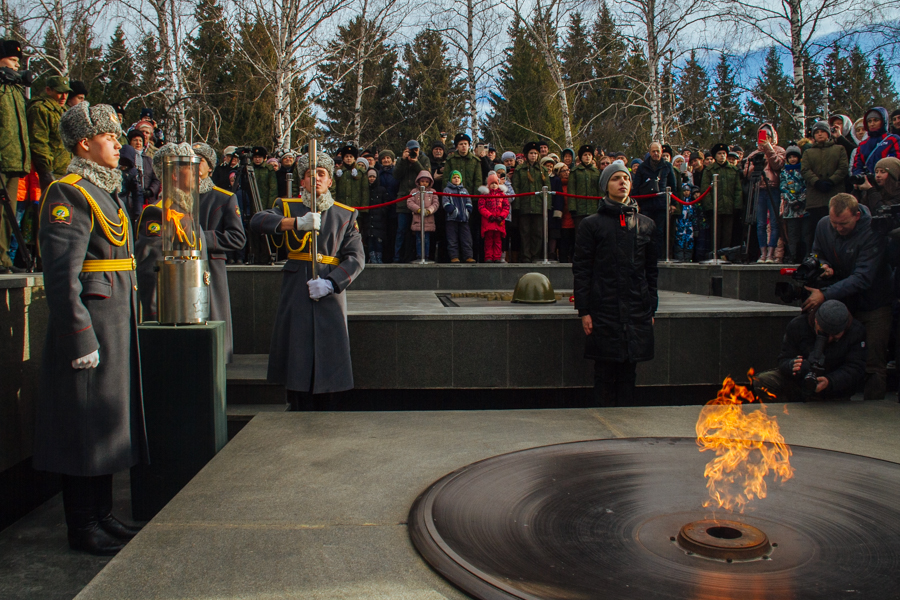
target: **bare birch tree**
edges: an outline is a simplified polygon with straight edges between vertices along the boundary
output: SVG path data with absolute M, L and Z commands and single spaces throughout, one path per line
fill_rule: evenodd
M 445 7 L 444 11 L 432 19 L 431 28 L 443 34 L 448 45 L 458 54 L 465 73 L 466 99 L 469 127 L 473 140 L 479 139 L 478 103 L 485 98 L 485 91 L 491 78 L 502 57 L 502 46 L 495 41 L 503 31 L 505 20 L 497 11 L 493 0 L 451 0 Z
M 11 7 L 3 3 L 4 19 L 15 14 L 20 27 L 19 31 L 32 56 L 36 57 L 57 75 L 68 76 L 74 64 L 75 60 L 69 43 L 76 38 L 78 29 L 86 27 L 91 30 L 105 8 L 105 3 L 99 3 L 82 0 L 25 0 L 18 6 Z M 44 44 L 49 40 L 53 40 L 49 47 Z
M 312 80 L 318 65 L 325 55 L 325 49 L 320 39 L 321 32 L 335 15 L 349 4 L 350 0 L 249 0 L 235 2 L 235 18 L 240 22 L 256 21 L 265 33 L 265 38 L 256 44 L 243 44 L 235 38 L 235 49 L 258 73 L 274 91 L 274 144 L 276 149 L 288 150 L 292 143 L 292 129 L 302 115 L 294 113 L 291 94 L 293 90 L 308 83 Z

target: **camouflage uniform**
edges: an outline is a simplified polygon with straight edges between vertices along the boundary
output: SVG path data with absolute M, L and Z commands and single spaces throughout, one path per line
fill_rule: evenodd
M 0 86 L 0 172 L 3 176 L 2 184 L 6 187 L 13 214 L 17 211 L 17 193 L 19 178 L 29 174 L 31 167 L 31 156 L 29 147 L 25 105 L 24 88 L 18 85 L 6 84 Z M 13 229 L 4 211 L 0 210 L 0 268 L 12 266 L 8 253 Z
M 66 109 L 49 96 L 45 94 L 29 102 L 27 110 L 27 115 L 31 154 L 33 165 L 41 180 L 44 189 L 50 175 L 54 180 L 65 176 L 71 156 L 64 146 L 59 133 L 59 122 Z

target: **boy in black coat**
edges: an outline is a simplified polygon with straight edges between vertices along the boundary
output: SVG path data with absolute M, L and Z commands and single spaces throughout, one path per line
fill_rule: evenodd
M 615 161 L 602 172 L 599 183 L 606 196 L 599 203 L 598 212 L 585 218 L 577 229 L 573 266 L 575 307 L 578 311 L 586 336 L 585 358 L 595 360 L 595 399 L 599 406 L 633 406 L 637 362 L 652 360 L 654 356 L 653 319 L 658 303 L 657 284 L 658 274 L 656 246 L 652 241 L 656 226 L 653 220 L 638 213 L 636 205 L 630 197 L 631 177 L 623 162 Z

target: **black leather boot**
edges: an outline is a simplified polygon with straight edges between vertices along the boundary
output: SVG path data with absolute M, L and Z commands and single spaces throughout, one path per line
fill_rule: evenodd
M 97 478 L 99 481 L 95 489 L 97 494 L 96 505 L 98 508 L 97 516 L 99 525 L 105 532 L 118 539 L 127 542 L 136 536 L 142 528 L 141 526 L 123 524 L 111 514 L 112 506 L 112 475 L 102 476 Z
M 114 537 L 101 528 L 97 517 L 98 509 L 96 504 L 97 492 L 96 488 L 98 484 L 93 477 L 63 476 L 63 496 L 70 548 L 99 556 L 112 556 L 119 552 L 124 546 L 124 542 Z

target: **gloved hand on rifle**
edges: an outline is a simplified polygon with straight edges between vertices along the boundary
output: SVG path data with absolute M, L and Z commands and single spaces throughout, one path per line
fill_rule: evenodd
M 321 222 L 321 217 L 320 213 L 314 212 L 310 212 L 295 219 L 295 230 L 300 231 L 312 231 L 314 228 L 317 232 L 320 228 Z
M 309 293 L 311 299 L 317 301 L 335 292 L 331 281 L 327 279 L 316 278 L 308 281 Z
M 80 358 L 73 360 L 71 364 L 73 369 L 82 370 L 80 369 L 96 368 L 99 364 L 99 351 L 97 349 L 91 353 Z

